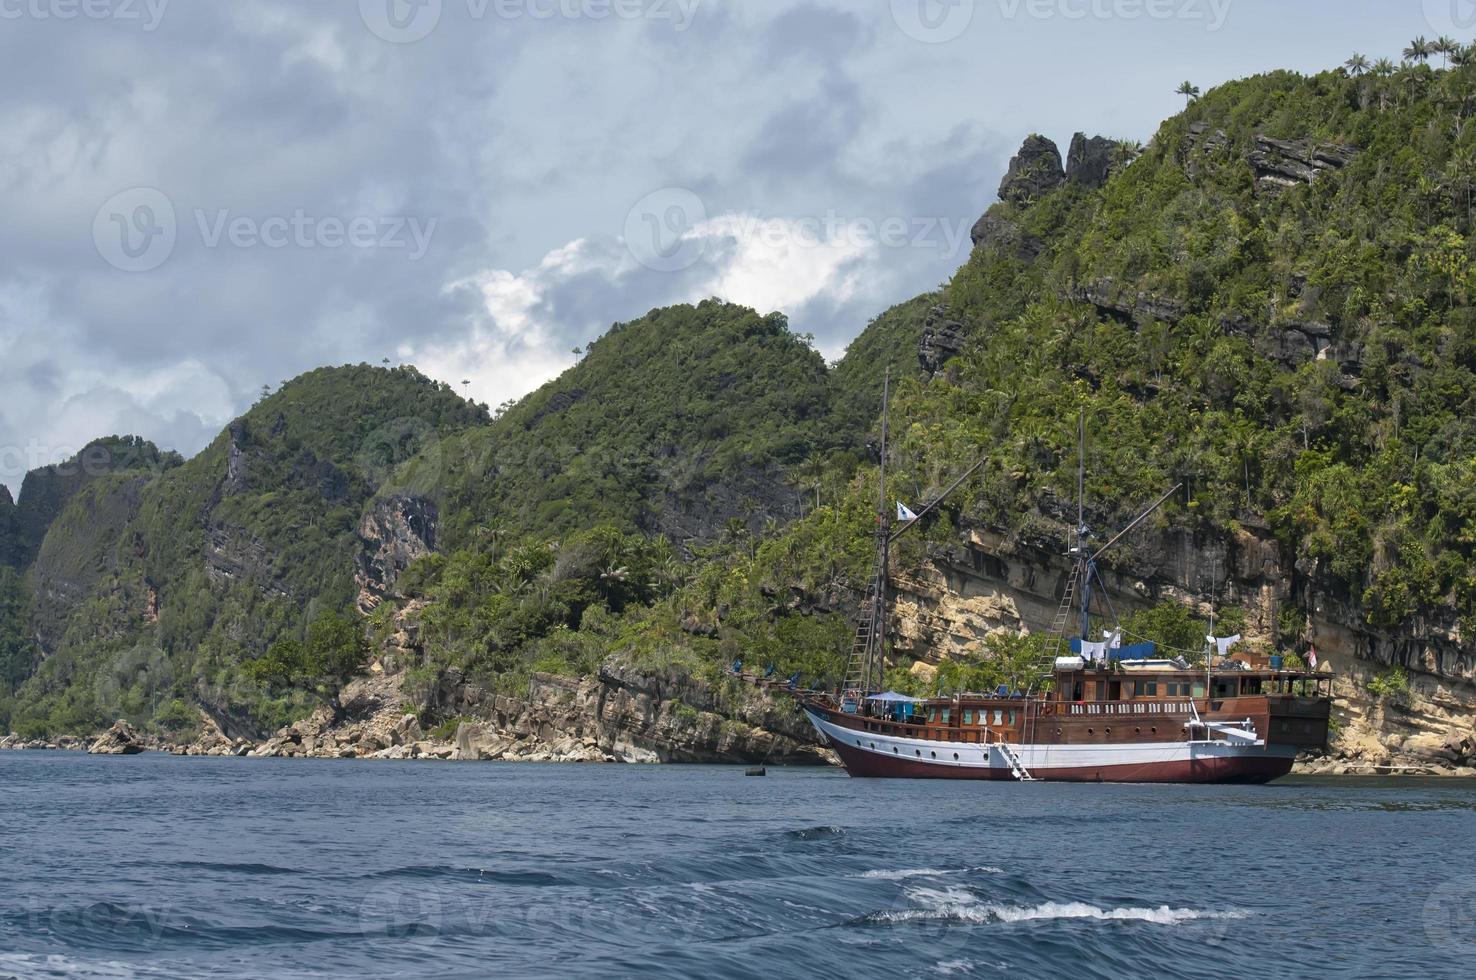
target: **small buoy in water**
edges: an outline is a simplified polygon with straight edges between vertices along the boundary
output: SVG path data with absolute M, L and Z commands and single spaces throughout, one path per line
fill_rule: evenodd
M 745 770 L 745 776 L 766 776 L 766 768 L 762 766 L 757 767 L 750 767 Z

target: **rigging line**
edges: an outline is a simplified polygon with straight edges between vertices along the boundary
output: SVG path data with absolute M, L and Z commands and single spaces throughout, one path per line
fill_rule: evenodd
M 1114 623 L 1118 622 L 1118 617 L 1110 599 L 1110 595 L 1105 585 L 1105 583 L 1095 563 L 1091 564 L 1092 574 L 1096 577 L 1101 593 L 1102 601 L 1106 606 L 1109 613 Z

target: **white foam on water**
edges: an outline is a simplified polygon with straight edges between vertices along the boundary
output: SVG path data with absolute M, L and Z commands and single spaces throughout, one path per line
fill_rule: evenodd
M 22 954 L 0 953 L 0 975 L 42 978 L 94 978 L 98 980 L 131 980 L 135 978 L 161 975 L 150 970 L 146 972 L 137 965 L 118 961 L 96 960 L 84 960 L 56 954 Z
M 938 920 L 972 923 L 1011 923 L 1059 920 L 1094 920 L 1137 921 L 1162 925 L 1175 925 L 1189 921 L 1205 919 L 1241 919 L 1249 914 L 1243 910 L 1211 911 L 1167 906 L 1103 908 L 1083 902 L 1045 902 L 1032 906 L 1016 906 L 978 902 L 969 891 L 958 888 L 938 889 L 920 887 L 908 889 L 907 895 L 919 908 L 882 912 L 872 917 L 877 922 L 908 922 Z
M 936 877 L 969 872 L 978 872 L 994 874 L 1004 874 L 1003 869 L 992 866 L 978 866 L 964 869 L 940 869 L 926 868 L 904 869 L 882 869 L 863 872 L 859 877 L 865 879 L 900 880 L 916 877 Z

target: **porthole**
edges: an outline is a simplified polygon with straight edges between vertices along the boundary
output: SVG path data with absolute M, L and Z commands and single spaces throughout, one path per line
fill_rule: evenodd
M 898 748 L 894 746 L 893 749 L 894 754 L 898 754 Z
M 953 755 L 954 760 L 956 761 L 959 759 L 959 755 L 956 751 Z
M 1135 727 L 1135 734 L 1141 734 L 1141 727 Z
M 915 755 L 918 757 L 922 756 L 921 755 L 920 749 L 916 750 L 915 751 Z
M 1087 731 L 1088 735 L 1094 735 L 1094 729 L 1092 728 L 1088 728 Z
M 1110 736 L 1111 732 L 1111 728 L 1109 727 L 1104 729 L 1104 735 Z
M 1155 735 L 1157 731 L 1156 726 L 1150 728 L 1150 733 Z
M 935 751 L 930 751 L 930 756 L 934 759 L 938 758 Z
M 1060 736 L 1062 735 L 1062 729 L 1058 727 L 1058 728 L 1055 729 L 1055 735 L 1059 737 Z

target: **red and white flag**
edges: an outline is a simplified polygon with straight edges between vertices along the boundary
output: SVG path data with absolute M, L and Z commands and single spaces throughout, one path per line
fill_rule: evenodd
M 1317 666 L 1317 654 L 1314 645 L 1309 651 L 1308 662 L 1311 668 L 1315 670 Z

